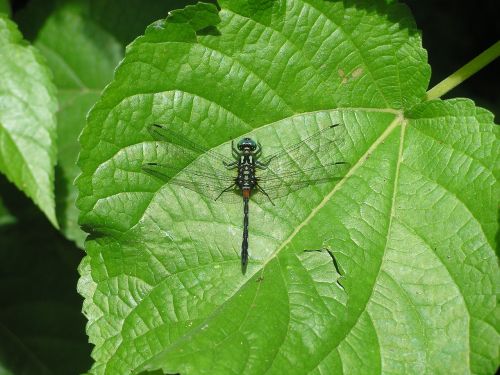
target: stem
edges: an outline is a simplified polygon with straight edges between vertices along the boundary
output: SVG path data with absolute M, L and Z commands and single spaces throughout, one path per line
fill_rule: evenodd
M 430 100 L 438 98 L 445 94 L 464 81 L 472 75 L 476 73 L 495 59 L 500 56 L 500 41 L 497 42 L 458 70 L 435 86 L 426 93 L 426 99 Z

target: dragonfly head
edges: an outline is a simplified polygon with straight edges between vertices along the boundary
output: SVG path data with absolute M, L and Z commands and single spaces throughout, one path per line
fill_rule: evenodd
M 250 138 L 243 138 L 238 142 L 237 147 L 239 151 L 254 151 L 257 149 L 257 145 L 255 141 Z

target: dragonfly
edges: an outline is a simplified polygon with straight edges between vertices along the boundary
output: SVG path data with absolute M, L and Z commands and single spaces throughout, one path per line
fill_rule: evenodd
M 299 142 L 289 145 L 270 155 L 264 157 L 262 144 L 250 137 L 241 138 L 235 145 L 235 140 L 231 141 L 230 157 L 204 146 L 203 141 L 190 139 L 169 126 L 158 124 L 148 125 L 148 131 L 154 140 L 167 146 L 168 162 L 148 162 L 142 165 L 142 171 L 164 182 L 183 187 L 214 200 L 233 203 L 243 201 L 243 235 L 241 247 L 241 266 L 244 273 L 248 264 L 249 234 L 249 200 L 275 205 L 276 200 L 307 186 L 334 181 L 341 178 L 347 171 L 348 163 L 335 156 L 339 151 L 338 147 L 342 140 L 338 135 L 338 129 L 344 127 L 340 124 L 332 124 L 315 132 Z

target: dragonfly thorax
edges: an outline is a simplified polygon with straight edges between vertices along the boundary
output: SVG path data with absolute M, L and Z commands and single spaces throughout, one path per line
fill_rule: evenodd
M 239 189 L 244 190 L 250 190 L 254 188 L 256 184 L 255 165 L 255 161 L 253 157 L 253 152 L 249 151 L 248 153 L 244 153 L 240 158 L 238 165 L 238 175 L 235 182 Z

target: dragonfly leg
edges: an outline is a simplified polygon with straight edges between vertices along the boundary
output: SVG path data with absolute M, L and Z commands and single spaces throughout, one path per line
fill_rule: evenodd
M 223 162 L 224 166 L 228 169 L 233 169 L 237 167 L 238 165 L 238 161 L 233 161 L 235 162 L 228 163 L 224 161 Z
M 256 164 L 259 168 L 264 169 L 266 169 L 271 162 L 275 157 L 277 155 L 275 155 L 271 157 L 265 162 L 257 161 Z
M 221 191 L 221 192 L 215 199 L 215 201 L 219 199 L 222 194 L 231 190 L 235 187 L 236 183 L 233 183 L 233 184 Z
M 231 145 L 232 155 L 235 160 L 236 158 L 236 160 L 230 163 L 225 162 L 225 161 L 223 162 L 224 166 L 228 169 L 233 169 L 237 167 L 238 165 L 238 161 L 240 157 L 240 156 L 237 150 L 234 145 L 234 140 L 231 141 Z
M 255 160 L 255 166 L 259 168 L 260 169 L 267 169 L 270 161 L 269 161 L 265 163 L 261 162 L 257 160 L 256 162 Z
M 239 151 L 238 150 L 235 146 L 234 144 L 234 140 L 232 140 L 231 143 L 232 154 L 235 159 L 239 159 L 240 155 Z
M 269 200 L 274 207 L 275 205 L 273 201 L 265 190 L 257 183 L 256 186 L 258 190 L 259 191 L 265 195 Z
M 254 157 L 256 158 L 260 157 L 260 156 L 262 152 L 262 146 L 260 142 L 257 142 L 257 147 L 255 152 L 254 153 Z

